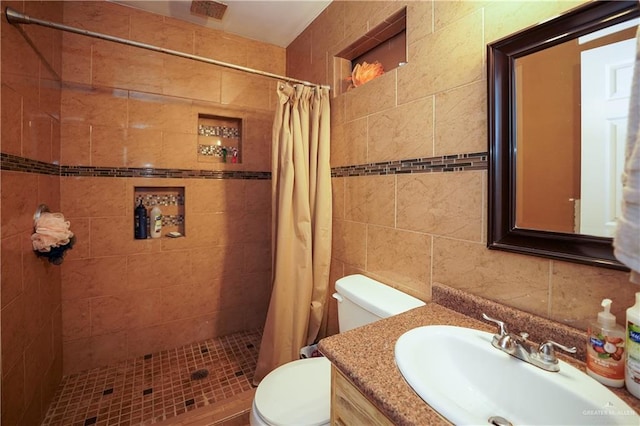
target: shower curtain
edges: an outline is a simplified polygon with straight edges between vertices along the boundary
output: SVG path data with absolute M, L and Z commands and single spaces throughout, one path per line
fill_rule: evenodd
M 323 323 L 328 287 L 331 250 L 332 213 L 331 182 L 329 157 L 330 143 L 330 122 L 329 89 L 279 83 L 277 90 L 278 102 L 272 134 L 272 292 L 253 384 L 258 384 L 270 371 L 283 364 L 298 358 L 300 348 L 315 341 Z

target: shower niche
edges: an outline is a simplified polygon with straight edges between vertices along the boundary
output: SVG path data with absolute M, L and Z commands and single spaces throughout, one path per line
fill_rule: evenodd
M 235 117 L 227 117 L 214 115 L 198 114 L 198 146 L 197 151 L 198 162 L 233 164 L 241 163 L 242 157 L 242 119 Z
M 147 212 L 147 237 L 151 238 L 149 218 L 150 218 L 152 209 L 157 206 L 161 210 L 162 220 L 162 228 L 160 238 L 177 237 L 185 237 L 185 187 L 154 187 L 146 186 L 144 187 L 134 187 L 134 204 L 133 209 L 139 206 L 141 201 Z M 134 223 L 134 239 L 135 237 L 135 225 Z

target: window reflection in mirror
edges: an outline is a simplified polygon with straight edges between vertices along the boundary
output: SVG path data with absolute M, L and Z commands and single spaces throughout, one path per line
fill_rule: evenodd
M 514 59 L 515 116 L 517 125 L 515 130 L 517 155 L 515 196 L 516 200 L 516 227 L 521 228 L 607 237 L 612 237 L 620 204 L 621 188 L 620 178 L 624 159 L 624 146 L 626 135 L 626 119 L 635 51 L 635 36 L 638 23 L 636 19 Z

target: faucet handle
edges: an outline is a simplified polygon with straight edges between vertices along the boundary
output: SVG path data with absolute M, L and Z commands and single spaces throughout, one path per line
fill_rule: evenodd
M 503 321 L 495 319 L 490 317 L 484 313 L 482 315 L 484 319 L 495 323 L 500 327 L 500 331 L 499 336 L 503 336 L 508 335 L 508 331 L 506 325 Z
M 551 340 L 547 340 L 539 346 L 538 351 L 541 359 L 546 362 L 552 363 L 556 363 L 557 361 L 555 354 L 554 347 L 558 348 L 569 353 L 577 353 L 577 347 L 568 347 L 560 344 Z

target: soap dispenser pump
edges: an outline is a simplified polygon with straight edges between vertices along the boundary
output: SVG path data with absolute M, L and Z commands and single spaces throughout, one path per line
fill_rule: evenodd
M 597 314 L 597 321 L 590 324 L 588 331 L 587 356 L 587 374 L 604 384 L 613 387 L 620 387 L 624 386 L 625 363 L 625 329 L 616 323 L 616 317 L 610 312 L 612 300 L 608 299 L 604 299 L 601 303 L 603 310 Z

